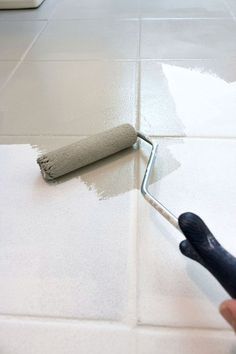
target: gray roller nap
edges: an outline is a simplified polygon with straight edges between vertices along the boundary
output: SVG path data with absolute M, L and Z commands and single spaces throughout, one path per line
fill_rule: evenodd
M 129 147 L 130 147 L 137 141 L 137 133 L 131 125 L 127 124 L 124 124 L 119 126 L 79 141 L 43 155 L 36 160 L 39 165 L 43 176 L 47 181 L 61 176 L 109 156 Z

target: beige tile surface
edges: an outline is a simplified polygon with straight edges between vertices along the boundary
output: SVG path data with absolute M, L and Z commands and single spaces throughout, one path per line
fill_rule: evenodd
M 11 81 L 0 96 L 0 118 L 2 135 L 38 135 L 42 134 L 63 135 L 89 135 L 126 122 L 135 124 L 136 114 L 136 64 L 132 62 L 114 62 L 110 63 L 94 62 L 28 62 L 22 64 Z
M 236 123 L 235 119 L 236 103 L 236 76 L 235 71 L 236 63 L 236 59 L 219 59 L 217 60 L 209 60 L 161 61 L 142 62 L 141 67 L 141 130 L 148 134 L 162 136 L 189 136 L 236 137 Z
M 17 60 L 21 58 L 30 45 L 34 39 L 40 32 L 44 27 L 46 23 L 43 21 L 35 22 L 29 21 L 25 22 L 21 21 L 0 21 L 0 60 Z
M 63 0 L 57 6 L 53 15 L 53 19 L 70 19 L 93 18 L 112 17 L 133 18 L 137 18 L 139 14 L 138 8 L 139 8 L 138 0 L 118 0 L 120 1 L 112 0 L 109 1 L 105 0 L 89 0 L 91 1 L 83 0 L 78 1 L 76 0 Z
M 28 54 L 27 59 L 40 60 L 67 60 L 90 59 L 107 59 L 112 58 L 121 59 L 136 58 L 138 54 L 138 40 L 139 28 L 137 20 L 128 21 L 128 20 L 121 21 L 117 20 L 92 20 L 56 21 L 50 22 L 47 28 Z
M 219 0 L 161 0 L 158 1 L 154 0 L 140 0 L 139 3 L 140 10 L 140 14 L 142 17 L 157 18 L 215 18 L 230 17 L 230 12 L 224 2 L 225 1 Z
M 140 324 L 156 325 L 161 326 L 223 328 L 227 326 L 218 313 L 218 305 L 229 296 L 209 273 L 197 263 L 184 257 L 179 250 L 179 242 L 185 238 L 161 217 L 141 196 L 139 202 L 138 227 L 139 239 L 138 320 Z M 235 198 L 236 184 L 233 177 L 236 172 L 235 161 L 236 147 L 235 140 L 193 139 L 169 139 L 160 142 L 159 155 L 156 170 L 157 176 L 154 180 L 150 190 L 177 218 L 182 213 L 188 211 L 194 212 L 202 218 L 224 247 L 234 254 L 236 253 L 235 240 L 235 232 L 236 222 L 234 216 L 236 212 Z M 147 160 L 148 150 L 144 148 L 140 151 L 141 167 L 141 175 L 143 175 L 143 169 Z
M 124 154 L 118 159 L 107 161 L 61 179 L 56 183 L 47 184 L 42 178 L 35 160 L 39 150 L 27 144 L 20 145 L 0 145 L 2 165 L 7 173 L 1 174 L 1 234 L 5 237 L 1 239 L 0 272 L 1 293 L 0 314 L 14 314 L 86 319 L 124 320 L 129 316 L 130 306 L 130 284 L 132 284 L 131 271 L 133 259 L 132 255 L 134 222 L 132 216 L 136 212 L 134 185 L 134 154 Z M 63 146 L 68 140 L 59 142 Z M 14 223 L 11 221 L 14 214 Z M 46 146 L 43 141 L 44 151 Z
M 142 20 L 141 50 L 141 58 L 162 59 L 198 59 L 209 58 L 228 57 L 236 55 L 236 23 L 230 19 L 225 20 Z

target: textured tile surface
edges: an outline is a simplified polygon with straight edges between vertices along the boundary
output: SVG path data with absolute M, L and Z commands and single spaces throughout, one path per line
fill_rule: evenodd
M 17 21 L 11 22 L 13 21 L 0 21 L 0 60 L 16 60 L 20 59 L 32 42 L 37 34 L 42 30 L 46 23 L 42 21 L 38 22 L 33 22 L 29 21 L 25 22 Z
M 0 96 L 0 114 L 1 134 L 17 134 L 26 135 L 30 134 L 75 135 L 86 135 L 95 133 L 126 122 L 135 123 L 135 89 L 136 85 L 135 78 L 135 63 L 124 63 L 120 62 L 108 64 L 104 63 L 70 62 L 38 62 L 26 63 L 21 66 L 12 80 Z
M 171 136 L 207 136 L 236 137 L 236 122 L 234 113 L 236 110 L 236 71 L 235 73 L 236 60 L 220 59 L 222 60 L 170 61 L 161 62 L 155 61 L 142 63 L 141 76 L 141 129 L 148 134 L 162 136 L 168 135 Z
M 198 264 L 183 257 L 178 248 L 179 243 L 184 237 L 163 219 L 144 199 L 140 197 L 139 206 L 139 264 L 138 319 L 140 323 L 168 326 L 223 328 L 227 326 L 218 313 L 218 305 L 228 296 L 211 275 Z M 177 216 L 186 211 L 194 212 L 203 218 L 208 226 L 225 248 L 236 254 L 235 239 L 235 232 L 236 222 L 234 216 L 236 212 L 235 197 L 236 185 L 234 177 L 236 173 L 235 157 L 236 151 L 235 140 L 172 139 L 160 144 L 158 164 L 156 166 L 156 174 L 151 191 L 163 204 Z M 140 152 L 142 174 L 146 160 L 142 152 Z M 221 208 L 224 204 L 227 208 Z
M 27 58 L 37 60 L 66 60 L 108 58 L 116 58 L 121 59 L 136 58 L 138 53 L 138 22 L 135 20 L 131 21 L 105 20 L 80 20 L 68 21 L 54 21 L 50 22 L 47 28 L 28 54 Z
M 1 175 L 1 235 L 5 235 L 1 239 L 0 272 L 1 294 L 0 313 L 65 317 L 120 320 L 124 318 L 128 309 L 129 267 L 131 261 L 129 255 L 129 247 L 132 242 L 132 216 L 135 211 L 131 184 L 134 179 L 132 173 L 133 169 L 126 155 L 101 169 L 84 170 L 82 176 L 74 175 L 53 184 L 48 184 L 42 180 L 36 161 L 36 151 L 28 145 L 1 145 L 2 164 L 7 173 Z M 115 189 L 111 187 L 120 175 Z M 104 179 L 104 174 L 113 178 Z M 11 221 L 14 214 L 14 223 Z
M 157 1 L 155 0 L 140 0 L 140 12 L 141 16 L 146 17 L 155 18 L 153 17 L 162 18 L 213 18 L 230 17 L 230 13 L 223 1 L 219 0 L 162 0 Z
M 229 19 L 225 20 L 146 20 L 142 20 L 141 53 L 141 58 L 164 59 L 197 59 L 223 57 L 236 55 L 236 23 L 232 20 Z

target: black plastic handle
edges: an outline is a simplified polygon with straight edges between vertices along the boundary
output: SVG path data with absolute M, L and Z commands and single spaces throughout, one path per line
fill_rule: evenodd
M 198 215 L 188 212 L 180 215 L 178 219 L 180 228 L 187 239 L 183 241 L 179 245 L 182 254 L 196 261 L 205 267 L 219 282 L 232 298 L 236 298 L 236 258 L 223 248 L 199 216 Z

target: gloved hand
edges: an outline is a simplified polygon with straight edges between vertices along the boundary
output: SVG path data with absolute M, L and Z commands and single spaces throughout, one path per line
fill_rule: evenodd
M 222 247 L 202 220 L 195 214 L 187 212 L 180 215 L 178 219 L 179 226 L 186 238 L 187 239 L 180 243 L 180 251 L 187 257 L 196 261 L 206 268 L 219 282 L 229 294 L 231 297 L 236 299 L 236 258 Z

